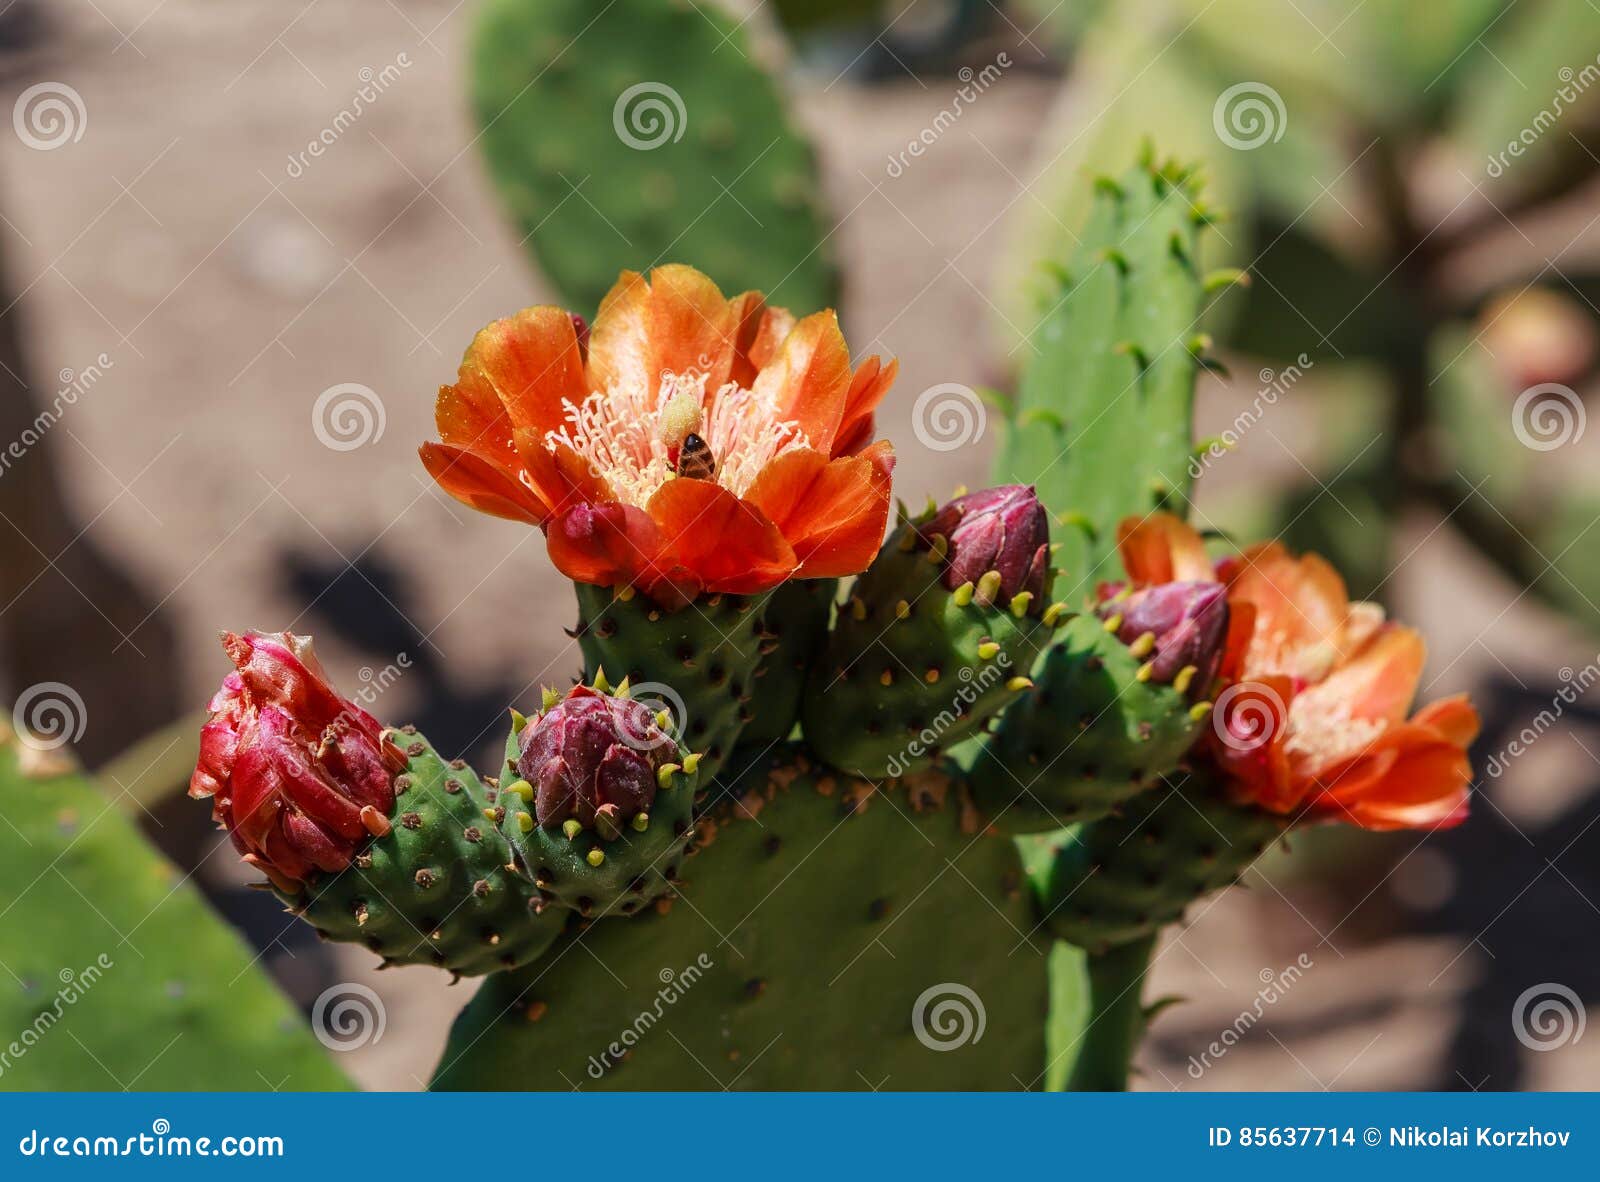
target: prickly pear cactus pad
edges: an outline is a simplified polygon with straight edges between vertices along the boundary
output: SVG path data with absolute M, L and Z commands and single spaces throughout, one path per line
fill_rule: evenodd
M 753 707 L 755 716 L 740 734 L 740 742 L 762 753 L 773 744 L 788 738 L 798 721 L 808 670 L 826 649 L 839 582 L 838 578 L 792 580 L 775 589 L 766 602 L 761 621 L 764 657 L 754 675 L 758 683 Z
M 24 746 L 0 723 L 0 809 L 15 835 L 0 862 L 0 940 L 8 972 L 0 976 L 0 1027 L 7 1032 L 0 1050 L 0 1090 L 116 1091 L 121 1090 L 341 1090 L 349 1086 L 299 1014 L 258 965 L 256 956 L 212 911 L 186 876 L 151 849 L 112 799 L 60 762 L 60 754 Z
M 930 766 L 944 749 L 972 736 L 1031 685 L 1027 675 L 1063 609 L 1046 605 L 1048 532 L 1044 512 L 1029 488 L 1013 486 L 959 497 L 941 510 L 933 507 L 897 529 L 842 606 L 824 658 L 812 668 L 803 711 L 805 735 L 814 750 L 833 766 L 865 776 L 901 775 Z
M 567 915 L 543 905 L 518 866 L 499 824 L 503 789 L 457 760 L 447 761 L 412 727 L 390 732 L 407 756 L 406 770 L 397 778 L 395 808 L 388 833 L 373 839 L 344 871 L 312 881 L 293 895 L 278 892 L 290 909 L 310 922 L 324 937 L 363 944 L 390 964 L 429 964 L 463 976 L 477 976 L 523 965 L 540 955 L 559 935 Z
M 577 634 L 584 661 L 583 680 L 592 685 L 603 674 L 619 681 L 625 677 L 640 697 L 659 702 L 671 712 L 673 733 L 702 757 L 702 773 L 713 777 L 755 712 L 752 703 L 758 690 L 757 670 L 776 642 L 762 628 L 764 596 L 712 595 L 670 612 L 628 588 L 614 589 L 575 583 L 580 611 Z
M 992 733 L 955 753 L 981 809 L 1002 829 L 1015 833 L 1036 832 L 1104 816 L 1172 772 L 1208 723 L 1212 703 L 1192 700 L 1185 690 L 1148 676 L 1148 663 L 1107 627 L 1114 622 L 1087 613 L 1068 620 L 1055 632 L 1055 640 L 1031 669 L 1031 685 L 1003 712 Z
M 1121 816 L 1017 841 L 1049 931 L 1092 952 L 1150 936 L 1162 925 L 1177 921 L 1191 901 L 1234 882 L 1288 828 L 1288 820 L 1258 808 L 1226 802 L 1208 777 L 1178 777 L 1130 803 Z
M 836 303 L 837 285 L 812 147 L 791 125 L 778 84 L 762 67 L 747 30 L 713 5 L 656 0 L 490 0 L 480 6 L 472 47 L 472 92 L 490 172 L 544 273 L 578 306 L 595 307 L 621 269 L 670 255 L 693 259 L 727 291 L 779 286 L 769 293 L 777 303 L 811 309 Z
M 786 758 L 751 774 L 736 797 L 701 820 L 701 848 L 685 865 L 681 899 L 625 922 L 579 926 L 535 966 L 491 978 L 458 1019 L 432 1085 L 437 1088 L 736 1089 L 1019 1089 L 1043 1082 L 1047 942 L 1032 936 L 1036 922 L 1012 842 L 976 832 L 955 788 L 937 779 L 888 791 L 829 772 L 800 771 Z

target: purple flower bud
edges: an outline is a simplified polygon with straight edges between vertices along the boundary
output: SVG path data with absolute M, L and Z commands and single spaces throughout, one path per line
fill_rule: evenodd
M 555 826 L 570 817 L 589 828 L 603 812 L 610 824 L 620 824 L 649 809 L 656 795 L 658 768 L 677 759 L 678 746 L 644 703 L 614 696 L 580 685 L 522 732 L 516 771 L 535 787 L 534 814 L 539 826 Z
M 984 574 L 994 571 L 999 573 L 998 600 L 1004 604 L 1023 591 L 1033 595 L 1029 610 L 1035 613 L 1042 611 L 1049 563 L 1049 518 L 1031 486 L 1004 485 L 961 496 L 947 503 L 917 529 L 924 546 L 939 547 L 939 537 L 944 539 L 946 564 L 941 582 L 950 591 L 969 583 L 981 588 Z
M 1149 680 L 1165 684 L 1176 684 L 1185 668 L 1193 668 L 1178 688 L 1199 697 L 1215 679 L 1223 659 L 1229 621 L 1225 587 L 1221 583 L 1188 581 L 1163 584 L 1132 591 L 1120 599 L 1108 599 L 1096 609 L 1103 620 L 1117 620 L 1116 636 L 1146 662 Z

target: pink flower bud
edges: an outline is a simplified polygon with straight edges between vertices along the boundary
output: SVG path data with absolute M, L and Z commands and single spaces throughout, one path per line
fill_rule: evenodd
M 535 787 L 534 814 L 539 826 L 552 826 L 572 817 L 585 827 L 592 827 L 603 809 L 611 824 L 621 824 L 649 809 L 656 795 L 658 768 L 677 759 L 679 747 L 644 703 L 611 695 L 580 685 L 523 730 L 517 771 Z

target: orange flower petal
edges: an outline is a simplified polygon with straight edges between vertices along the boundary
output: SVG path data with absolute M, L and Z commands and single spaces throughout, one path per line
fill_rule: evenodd
M 600 305 L 590 333 L 588 360 L 588 387 L 592 390 L 604 391 L 613 386 L 626 388 L 645 385 L 649 371 L 648 351 L 650 288 L 643 276 L 634 271 L 623 271 Z
M 1131 517 L 1123 520 L 1118 527 L 1118 545 L 1125 571 L 1131 580 L 1140 584 L 1160 584 L 1178 581 L 1216 581 L 1217 577 L 1201 536 L 1187 523 L 1169 513 L 1157 512 L 1141 518 Z
M 448 444 L 430 442 L 422 445 L 419 450 L 424 466 L 446 492 L 471 508 L 498 517 L 539 525 L 550 515 L 547 506 L 514 475 L 479 454 Z
M 706 389 L 708 396 L 726 382 L 732 365 L 734 339 L 739 326 L 734 306 L 727 301 L 711 279 L 693 267 L 675 264 L 653 268 L 649 278 L 650 290 L 647 349 L 648 379 L 658 385 L 663 372 L 681 373 L 692 370 L 707 374 Z
M 1455 695 L 1428 704 L 1419 710 L 1411 720 L 1417 725 L 1426 727 L 1436 732 L 1443 739 L 1463 749 L 1468 748 L 1477 737 L 1480 727 L 1479 714 L 1465 695 Z
M 456 385 L 440 387 L 435 407 L 436 426 L 443 442 L 492 456 L 504 468 L 516 467 L 516 453 L 511 444 L 512 427 L 505 409 L 492 385 L 475 369 L 463 366 Z
M 807 437 L 810 446 L 821 452 L 831 453 L 850 387 L 849 352 L 833 311 L 823 311 L 802 319 L 784 340 L 775 358 L 756 376 L 755 393 L 773 397 L 780 418 L 795 422 Z
M 578 505 L 568 509 L 550 523 L 546 531 L 548 549 L 553 562 L 562 573 L 573 580 L 602 586 L 647 586 L 667 575 L 671 564 L 665 559 L 664 541 L 655 522 L 646 512 L 635 507 L 615 503 L 596 506 Z
M 898 359 L 891 359 L 885 366 L 875 354 L 869 358 L 855 371 L 847 397 L 840 428 L 833 447 L 834 455 L 855 455 L 873 440 L 875 410 L 898 374 Z
M 468 370 L 480 375 L 494 388 L 514 427 L 529 427 L 541 432 L 561 427 L 567 401 L 580 402 L 587 392 L 583 364 L 570 314 L 559 308 L 542 306 L 525 309 L 513 316 L 493 322 L 475 336 L 462 364 L 461 384 L 472 382 Z
M 751 359 L 750 354 L 768 314 L 764 297 L 760 292 L 746 291 L 728 301 L 735 326 L 731 366 L 728 379 L 747 390 L 752 385 L 760 366 Z
M 1229 599 L 1252 603 L 1256 609 L 1256 626 L 1244 664 L 1247 674 L 1283 673 L 1303 681 L 1321 681 L 1340 659 L 1354 654 L 1343 650 L 1351 608 L 1342 578 L 1325 560 L 1312 553 L 1293 559 L 1280 543 L 1272 542 L 1249 550 L 1220 564 L 1218 569 L 1229 586 Z
M 1396 755 L 1382 776 L 1352 784 L 1340 778 L 1318 796 L 1316 807 L 1333 819 L 1344 819 L 1364 828 L 1379 830 L 1443 827 L 1464 821 L 1472 772 L 1464 750 L 1451 742 L 1427 740 L 1419 736 L 1400 743 Z
M 1413 699 L 1425 659 L 1425 646 L 1418 632 L 1396 625 L 1387 625 L 1359 654 L 1337 666 L 1325 679 L 1302 690 L 1293 703 L 1294 714 L 1307 720 L 1308 725 L 1337 726 L 1342 720 L 1370 720 L 1394 723 L 1403 721 Z
M 808 449 L 794 449 L 776 458 L 758 475 L 746 498 L 775 523 L 800 561 L 798 577 L 831 577 L 858 573 L 869 565 L 882 543 L 891 501 L 890 480 L 893 457 L 886 442 L 871 449 L 874 454 L 830 460 L 821 453 Z
M 609 484 L 603 477 L 596 473 L 588 462 L 564 443 L 548 444 L 541 433 L 526 428 L 515 431 L 515 444 L 519 459 L 534 487 L 554 513 L 561 513 L 578 504 L 602 504 L 614 500 Z
M 800 563 L 777 526 L 754 506 L 710 481 L 679 478 L 667 481 L 652 497 L 647 511 L 660 529 L 665 549 L 677 564 L 698 574 L 707 591 L 749 595 L 774 587 L 792 575 Z

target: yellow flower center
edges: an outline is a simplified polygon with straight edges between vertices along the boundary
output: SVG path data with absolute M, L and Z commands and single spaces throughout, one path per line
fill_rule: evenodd
M 642 508 L 662 485 L 676 477 L 671 457 L 691 432 L 702 437 L 716 460 L 715 482 L 736 495 L 743 495 L 762 469 L 776 456 L 811 444 L 794 422 L 779 418 L 774 398 L 728 383 L 706 396 L 707 375 L 690 370 L 682 374 L 664 373 L 656 394 L 632 384 L 591 393 L 578 405 L 566 401 L 566 425 L 545 435 L 547 445 L 565 444 L 588 462 L 592 470 L 606 479 L 618 499 Z

